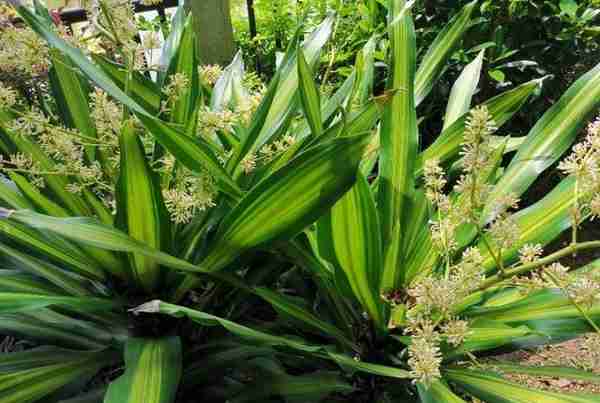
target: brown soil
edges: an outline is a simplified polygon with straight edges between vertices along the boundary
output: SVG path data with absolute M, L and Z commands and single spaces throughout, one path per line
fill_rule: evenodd
M 584 347 L 584 337 L 534 350 L 525 350 L 497 356 L 495 360 L 505 362 L 515 363 L 526 366 L 561 366 L 589 370 L 599 375 L 598 383 L 586 381 L 581 381 L 557 377 L 542 377 L 537 375 L 503 374 L 506 379 L 534 389 L 566 393 L 575 393 L 600 394 L 600 364 L 597 357 L 591 357 Z

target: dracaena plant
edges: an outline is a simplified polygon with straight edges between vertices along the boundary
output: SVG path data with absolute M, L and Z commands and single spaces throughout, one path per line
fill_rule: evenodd
M 598 67 L 583 77 L 525 139 L 506 141 L 489 133 L 507 121 L 539 85 L 539 79 L 501 94 L 468 113 L 484 55 L 467 67 L 452 91 L 443 131 L 431 147 L 418 154 L 417 105 L 424 101 L 469 23 L 476 2 L 469 3 L 442 31 L 415 72 L 415 47 L 409 4 L 396 0 L 389 3 L 389 89 L 380 97 L 370 98 L 374 50 L 380 37 L 373 38 L 358 55 L 355 71 L 330 99 L 321 101 L 311 71 L 333 23 L 329 18 L 300 45 L 298 31 L 255 113 L 245 99 L 239 58 L 210 87 L 211 68 L 198 75 L 193 33 L 182 9 L 176 14 L 158 69 L 139 64 L 139 48 L 126 29 L 128 20 L 110 12 L 122 3 L 97 2 L 94 38 L 115 57 L 114 63 L 71 46 L 38 4 L 34 12 L 16 3 L 18 13 L 52 48 L 50 84 L 57 108 L 43 104 L 40 133 L 23 131 L 30 113 L 5 89 L 2 122 L 3 171 L 15 184 L 2 186 L 2 250 L 15 270 L 4 272 L 1 292 L 2 332 L 53 345 L 6 356 L 0 400 L 25 402 L 61 400 L 89 376 L 94 378 L 84 389 L 99 388 L 80 398 L 109 402 L 170 402 L 188 397 L 236 401 L 267 401 L 277 395 L 289 400 L 318 401 L 332 393 L 343 398 L 351 393 L 414 394 L 415 383 L 423 401 L 457 400 L 446 381 L 493 402 L 499 389 L 513 397 L 527 392 L 485 373 L 465 372 L 464 357 L 508 343 L 532 343 L 569 337 L 588 330 L 597 315 L 583 303 L 545 290 L 547 277 L 539 277 L 540 294 L 525 298 L 513 286 L 513 275 L 537 268 L 575 250 L 595 246 L 575 241 L 568 249 L 527 265 L 510 266 L 520 244 L 545 244 L 569 225 L 572 217 L 582 220 L 594 205 L 577 174 L 537 204 L 513 216 L 499 206 L 509 191 L 518 196 L 567 149 L 598 99 Z M 74 171 L 46 132 L 50 131 L 78 151 Z M 443 196 L 443 167 L 461 178 L 455 195 Z M 515 219 L 521 230 L 515 245 L 493 243 L 511 241 L 493 234 L 513 233 Z M 505 151 L 520 149 L 506 170 L 500 165 Z M 164 315 L 187 317 L 201 325 L 196 331 L 189 323 L 169 321 Z M 457 274 L 473 274 L 473 281 L 458 289 Z M 115 111 L 105 119 L 96 117 L 100 103 Z M 462 249 L 489 241 L 491 249 L 472 249 L 461 259 Z M 125 313 L 140 301 L 160 298 L 134 309 L 137 319 Z M 538 247 L 526 247 L 523 259 L 535 259 Z M 532 318 L 522 306 L 541 305 Z M 557 398 L 527 391 L 532 399 Z M 577 157 L 565 169 L 576 174 Z M 575 199 L 581 215 L 569 215 Z M 107 144 L 100 132 L 118 139 Z M 461 217 L 466 202 L 474 207 Z
M 174 402 L 178 388 L 184 394 L 202 381 L 208 389 L 212 372 L 197 380 L 187 358 L 190 351 L 205 356 L 225 350 L 215 340 L 152 316 L 134 318 L 127 310 L 157 297 L 175 304 L 191 302 L 207 311 L 235 318 L 254 305 L 230 298 L 231 287 L 240 288 L 267 275 L 261 262 L 278 241 L 291 239 L 327 211 L 354 184 L 359 164 L 384 101 L 368 97 L 369 73 L 364 80 L 355 74 L 321 110 L 316 87 L 299 86 L 311 73 L 332 30 L 333 18 L 328 18 L 302 41 L 298 31 L 269 87 L 253 93 L 243 87 L 243 65 L 239 56 L 226 69 L 199 65 L 195 33 L 183 6 L 176 12 L 159 61 L 149 51 L 157 46 L 154 35 L 143 35 L 139 45 L 130 2 L 100 0 L 88 10 L 91 25 L 78 37 L 56 23 L 37 1 L 33 10 L 13 1 L 21 20 L 31 28 L 13 27 L 3 33 L 3 56 L 11 45 L 28 59 L 11 58 L 4 67 L 19 69 L 23 62 L 36 62 L 36 70 L 25 70 L 36 77 L 42 97 L 38 101 L 22 99 L 12 87 L 0 86 L 0 129 L 2 160 L 0 247 L 3 266 L 0 275 L 0 333 L 35 343 L 36 348 L 3 356 L 0 365 L 0 402 L 62 401 L 83 390 L 82 400 L 113 402 Z M 241 385 L 250 383 L 242 372 L 251 366 L 279 382 L 301 383 L 322 375 L 328 379 L 328 390 L 349 389 L 337 375 L 324 371 L 299 377 L 240 359 L 238 375 Z M 277 274 L 280 266 L 264 265 Z M 298 114 L 300 97 L 305 108 Z M 274 355 L 271 364 L 282 366 Z
M 357 182 L 331 210 L 294 240 L 281 244 L 280 251 L 296 267 L 271 286 L 239 285 L 240 289 L 268 301 L 277 313 L 277 326 L 241 325 L 200 311 L 158 300 L 137 307 L 137 313 L 160 313 L 190 319 L 202 325 L 218 325 L 248 341 L 270 347 L 265 351 L 252 350 L 251 356 L 287 355 L 286 365 L 300 371 L 315 366 L 335 370 L 331 360 L 353 379 L 354 399 L 385 401 L 461 402 L 479 399 L 488 402 L 593 402 L 597 397 L 535 390 L 509 380 L 507 373 L 598 380 L 593 373 L 571 368 L 523 366 L 486 359 L 498 349 L 509 350 L 558 342 L 586 334 L 585 347 L 589 352 L 598 349 L 600 315 L 598 261 L 582 268 L 561 266 L 560 259 L 575 253 L 600 247 L 600 241 L 579 241 L 578 229 L 585 219 L 598 219 L 599 122 L 595 120 L 586 129 L 586 136 L 558 166 L 565 178 L 551 191 L 526 208 L 519 209 L 519 199 L 538 177 L 563 157 L 600 103 L 600 64 L 577 80 L 523 139 L 503 138 L 496 133 L 541 82 L 528 83 L 471 109 L 484 54 L 467 66 L 452 90 L 441 135 L 420 154 L 416 106 L 424 101 L 441 69 L 438 63 L 451 48 L 450 35 L 458 35 L 460 16 L 440 35 L 417 69 L 414 29 L 406 1 L 394 0 L 389 3 L 389 75 L 386 102 L 377 137 L 365 154 Z M 543 248 L 570 227 L 571 244 L 544 256 Z M 285 387 L 257 381 L 266 394 L 281 394 Z M 230 347 L 231 355 L 243 349 L 239 343 Z M 297 358 L 311 356 L 309 363 Z

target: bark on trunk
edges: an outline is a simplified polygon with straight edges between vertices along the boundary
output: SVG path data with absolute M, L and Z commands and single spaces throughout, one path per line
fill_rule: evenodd
M 226 65 L 231 61 L 235 53 L 235 46 L 230 13 L 230 4 L 229 0 L 186 0 L 186 4 L 191 10 L 193 16 L 195 28 L 198 38 L 200 57 L 202 64 L 213 64 Z

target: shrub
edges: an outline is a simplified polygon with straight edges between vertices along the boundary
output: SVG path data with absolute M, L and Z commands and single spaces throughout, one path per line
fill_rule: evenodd
M 538 202 L 517 212 L 518 199 L 533 181 L 565 153 L 600 101 L 600 64 L 581 77 L 522 139 L 494 136 L 537 88 L 541 80 L 531 81 L 471 108 L 484 53 L 465 69 L 453 87 L 440 136 L 421 153 L 416 106 L 425 101 L 468 23 L 475 2 L 469 3 L 436 39 L 417 70 L 415 37 L 410 10 L 404 0 L 389 2 L 389 79 L 384 95 L 371 98 L 373 47 L 365 46 L 351 75 L 332 97 L 321 102 L 312 71 L 333 24 L 327 18 L 302 45 L 296 37 L 255 111 L 247 108 L 240 58 L 223 71 L 213 88 L 207 84 L 208 68 L 198 73 L 193 31 L 181 10 L 175 17 L 163 64 L 154 81 L 136 65 L 138 46 L 110 28 L 111 9 L 101 9 L 105 40 L 113 44 L 117 64 L 97 55 L 89 57 L 60 37 L 43 8 L 16 7 L 22 18 L 50 44 L 50 83 L 56 106 L 36 112 L 13 100 L 10 89 L 2 89 L 1 148 L 7 160 L 2 169 L 15 184 L 2 185 L 2 252 L 15 269 L 0 276 L 0 330 L 56 347 L 42 347 L 8 355 L 2 367 L 0 393 L 9 401 L 61 400 L 84 382 L 96 401 L 172 402 L 175 396 L 235 401 L 266 401 L 276 395 L 289 400 L 318 401 L 332 394 L 345 398 L 351 392 L 370 400 L 462 401 L 472 397 L 491 402 L 550 401 L 594 402 L 594 397 L 535 391 L 502 379 L 502 372 L 595 379 L 590 373 L 564 368 L 530 368 L 478 360 L 498 347 L 515 349 L 568 339 L 598 328 L 597 265 L 570 270 L 557 263 L 561 257 L 600 246 L 598 241 L 580 242 L 577 229 L 585 218 L 598 216 L 598 122 L 590 124 L 588 137 L 560 164 L 566 179 Z M 541 248 L 571 226 L 572 244 L 543 258 Z M 90 83 L 95 86 L 91 104 L 87 100 Z M 190 320 L 169 321 L 168 316 Z

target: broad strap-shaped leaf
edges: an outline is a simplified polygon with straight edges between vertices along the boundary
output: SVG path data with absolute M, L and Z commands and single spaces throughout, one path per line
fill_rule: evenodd
M 402 232 L 405 225 L 403 221 L 409 216 L 410 206 L 414 191 L 414 165 L 418 150 L 418 133 L 414 94 L 414 86 L 416 63 L 416 41 L 413 21 L 409 11 L 391 28 L 390 36 L 391 52 L 391 75 L 388 81 L 387 88 L 392 98 L 390 102 L 386 105 L 380 131 L 379 182 L 377 203 L 380 214 L 384 251 L 393 246 L 392 240 L 401 242 L 401 237 L 394 237 L 393 233 L 396 227 Z M 393 20 L 399 13 L 403 12 L 406 4 L 406 0 L 394 0 L 390 2 L 389 19 Z M 398 278 L 384 274 L 385 282 L 381 285 L 385 288 L 395 288 Z
M 280 71 L 281 77 L 279 83 L 276 96 L 270 108 L 264 125 L 256 140 L 253 148 L 259 148 L 271 139 L 270 138 L 278 131 L 287 118 L 295 109 L 295 98 L 297 94 L 299 82 L 297 63 L 296 46 L 289 48 Z M 332 16 L 326 18 L 311 34 L 304 42 L 302 46 L 303 51 L 309 66 L 314 66 L 319 60 L 320 51 L 328 40 L 333 30 L 334 19 Z
M 124 66 L 115 63 L 102 56 L 93 54 L 91 59 L 118 85 L 120 89 L 124 90 L 127 82 L 128 90 L 129 95 L 140 105 L 152 114 L 158 114 L 161 106 L 161 90 L 156 84 L 145 76 L 136 71 L 132 72 L 131 76 L 127 79 L 128 73 Z
M 18 270 L 6 270 L 2 269 L 0 272 L 0 292 L 24 293 L 28 294 L 47 295 L 62 295 L 63 291 L 59 287 L 55 287 L 45 280 L 36 276 L 25 273 Z
M 91 279 L 102 280 L 106 279 L 106 274 L 101 266 L 94 260 L 89 259 L 80 249 L 58 237 L 51 234 L 46 234 L 24 225 L 10 220 L 0 220 L 0 233 L 8 237 L 17 242 L 21 245 L 43 254 L 45 256 L 53 261 L 58 262 L 62 265 L 65 265 L 79 274 Z
M 132 338 L 128 340 L 125 346 L 125 361 L 126 369 L 124 374 L 110 384 L 103 403 L 136 403 L 140 402 L 151 403 L 174 403 L 182 371 L 182 349 L 179 337 L 165 337 L 153 339 Z
M 461 116 L 470 111 L 472 98 L 476 91 L 480 78 L 485 50 L 482 50 L 474 60 L 465 67 L 455 82 L 452 88 L 447 105 L 444 120 L 443 130 L 445 130 Z
M 175 74 L 184 75 L 189 82 L 187 87 L 179 94 L 177 94 L 177 99 L 170 112 L 171 122 L 182 125 L 187 125 L 197 107 L 200 96 L 200 86 L 198 68 L 199 61 L 197 39 L 195 30 L 192 21 L 192 15 L 190 12 L 185 23 L 179 45 L 170 63 L 164 85 L 168 85 L 170 78 Z
M 441 380 L 435 380 L 431 385 L 427 386 L 421 384 L 417 384 L 418 393 L 422 403 L 467 403 L 463 399 L 454 394 L 450 388 Z
M 86 296 L 92 294 L 85 284 L 82 278 L 67 273 L 60 268 L 46 261 L 44 261 L 28 254 L 23 253 L 4 244 L 0 244 L 0 253 L 18 266 L 21 270 L 38 276 L 45 279 L 50 283 L 58 287 L 71 296 Z
M 355 102 L 361 105 L 365 104 L 372 95 L 373 91 L 375 68 L 374 62 L 375 60 L 375 52 L 378 42 L 376 37 L 372 36 L 357 55 L 355 65 L 355 71 L 357 76 L 353 91 L 351 102 Z
M 59 314 L 50 308 L 43 308 L 37 310 L 11 314 L 0 315 L 0 330 L 3 334 L 34 341 L 43 344 L 47 344 L 80 350 L 100 350 L 116 344 L 121 344 L 123 339 L 127 337 L 127 329 L 125 324 L 117 324 L 115 320 L 109 324 L 99 324 L 95 322 L 75 319 L 71 316 Z M 104 315 L 104 312 L 98 312 L 93 315 Z M 87 311 L 85 315 L 90 316 L 91 312 Z
M 469 331 L 463 343 L 456 348 L 450 350 L 444 354 L 444 358 L 450 360 L 461 356 L 469 352 L 473 352 L 489 350 L 500 347 L 504 345 L 510 345 L 514 339 L 527 336 L 533 333 L 531 329 L 525 326 L 516 326 L 512 327 L 498 321 L 484 320 L 475 321 L 469 325 Z
M 323 125 L 321 111 L 321 104 L 319 91 L 313 78 L 313 74 L 301 48 L 298 48 L 297 52 L 298 62 L 297 61 L 298 69 L 300 96 L 305 117 L 307 120 L 314 137 L 318 137 L 323 131 Z
M 442 163 L 454 160 L 458 158 L 466 122 L 469 114 L 464 114 L 451 125 L 443 131 L 433 144 L 420 154 L 416 166 L 416 175 L 420 176 L 422 173 L 423 161 L 430 159 L 437 159 Z M 501 127 L 524 105 L 527 100 L 541 84 L 542 79 L 536 79 L 523 84 L 511 90 L 509 90 L 485 102 L 481 105 L 487 107 L 497 127 Z
M 509 193 L 521 196 L 540 174 L 555 163 L 572 144 L 589 116 L 600 104 L 600 63 L 587 73 L 578 79 L 564 94 L 542 117 L 530 131 L 525 142 L 514 157 L 500 180 L 491 193 L 483 213 L 483 217 L 486 222 L 493 219 L 494 206 L 500 196 Z
M 245 71 L 243 59 L 241 51 L 238 51 L 233 60 L 223 71 L 221 75 L 216 82 L 213 88 L 210 106 L 212 111 L 221 111 L 226 108 L 234 110 L 240 103 L 245 101 L 244 98 L 249 96 L 242 83 L 243 78 Z
M 29 403 L 44 401 L 44 397 L 49 395 L 74 382 L 92 376 L 104 366 L 110 364 L 114 359 L 114 355 L 104 352 L 71 352 L 60 350 L 37 349 L 33 351 L 7 354 L 4 359 L 19 367 L 19 362 L 24 369 L 18 369 L 8 372 L 0 372 L 0 403 Z M 39 363 L 25 364 L 27 361 L 39 359 Z M 50 354 L 56 355 L 62 353 L 62 357 L 55 356 L 50 360 Z
M 563 394 L 546 391 L 539 391 L 506 380 L 492 372 L 480 370 L 462 369 L 451 369 L 444 371 L 445 377 L 465 390 L 472 395 L 489 403 L 519 403 L 528 402 L 551 403 L 581 403 L 600 402 L 600 397 L 591 395 Z
M 40 188 L 34 185 L 25 177 L 21 174 L 14 172 L 9 172 L 8 176 L 18 188 L 22 194 L 32 203 L 36 206 L 37 210 L 50 215 L 60 217 L 65 217 L 71 215 L 67 210 L 44 195 L 40 190 Z
M 269 111 L 275 99 L 280 79 L 280 73 L 276 72 L 269 85 L 258 107 L 253 116 L 251 125 L 246 131 L 238 147 L 234 148 L 234 153 L 227 163 L 228 172 L 234 171 L 234 178 L 238 178 L 243 172 L 240 163 L 246 156 L 254 152 L 257 143 L 258 137 L 266 123 Z
M 57 51 L 52 51 L 51 55 L 53 63 L 53 68 L 56 75 L 56 83 L 59 88 L 54 88 L 55 97 L 59 97 L 66 110 L 59 111 L 71 127 L 75 128 L 90 139 L 96 138 L 96 129 L 90 113 L 89 102 L 89 93 L 90 89 L 88 83 L 84 81 L 76 71 L 72 62 Z M 95 161 L 96 150 L 92 147 L 86 147 L 86 155 L 90 161 Z
M 133 126 L 126 122 L 120 136 L 120 174 L 117 189 L 117 225 L 135 239 L 154 249 L 163 250 L 168 248 L 171 233 L 169 217 L 162 196 L 159 177 L 150 167 L 146 158 L 144 148 Z M 158 262 L 144 255 L 132 254 L 129 259 L 133 277 L 137 284 L 150 293 L 159 285 L 161 272 Z
M 600 376 L 595 373 L 572 367 L 552 366 L 527 366 L 506 362 L 492 362 L 490 365 L 491 369 L 499 371 L 503 373 L 550 377 L 560 378 L 600 384 Z
M 430 92 L 435 82 L 439 77 L 452 53 L 457 46 L 470 25 L 472 12 L 479 1 L 475 0 L 465 5 L 439 33 L 423 58 L 416 74 L 415 83 L 415 104 L 419 105 L 422 101 Z
M 243 389 L 239 394 L 227 401 L 233 403 L 268 401 L 268 397 L 277 396 L 283 397 L 288 401 L 322 401 L 328 396 L 333 393 L 340 393 L 345 394 L 350 393 L 355 390 L 353 386 L 343 379 L 338 373 L 330 371 L 317 371 L 310 374 L 294 376 L 285 374 L 262 377 Z
M 160 313 L 179 318 L 185 317 L 203 326 L 213 326 L 217 325 L 237 336 L 253 342 L 277 348 L 285 348 L 331 360 L 338 363 L 342 367 L 386 377 L 401 379 L 407 379 L 411 378 L 409 371 L 398 368 L 358 361 L 348 356 L 331 352 L 323 346 L 315 346 L 302 343 L 293 338 L 271 335 L 267 333 L 244 326 L 226 319 L 181 306 L 167 303 L 155 299 L 132 310 L 133 314 L 148 313 Z
M 224 192 L 235 198 L 240 196 L 240 190 L 225 170 L 208 145 L 200 139 L 193 139 L 157 118 L 149 111 L 144 108 L 128 95 L 105 73 L 90 61 L 80 50 L 70 46 L 55 33 L 53 29 L 42 19 L 34 14 L 26 7 L 16 1 L 15 7 L 19 14 L 28 25 L 48 42 L 50 46 L 59 50 L 71 59 L 76 66 L 90 79 L 114 98 L 125 105 L 133 111 L 161 145 L 177 158 L 176 159 L 192 171 L 199 172 L 206 170 L 213 175 Z
M 203 272 L 202 267 L 194 265 L 184 260 L 177 258 L 159 250 L 154 249 L 111 226 L 102 223 L 95 219 L 78 217 L 74 218 L 58 218 L 44 215 L 25 210 L 12 211 L 0 208 L 0 216 L 11 219 L 0 219 L 0 225 L 13 224 L 13 220 L 41 231 L 48 231 L 79 243 L 111 251 L 115 251 L 142 254 L 159 262 L 163 265 L 178 270 Z
M 108 310 L 119 307 L 121 305 L 119 301 L 108 299 L 89 297 L 70 297 L 41 295 L 18 293 L 0 292 L 0 314 L 20 312 L 54 306 L 67 307 L 83 311 L 99 311 Z
M 207 256 L 200 264 L 204 270 L 213 271 L 221 269 L 246 250 L 273 240 L 290 238 L 315 221 L 343 195 L 355 182 L 359 163 L 369 136 L 363 135 L 335 139 L 307 150 L 252 188 L 242 200 L 222 221 Z
M 412 378 L 411 374 L 407 371 L 403 369 L 389 366 L 364 362 L 345 355 L 330 352 L 328 355 L 331 359 L 338 363 L 342 368 L 347 368 L 356 371 L 370 374 L 388 378 L 404 379 L 408 379 Z
M 512 342 L 513 346 L 532 346 L 571 339 L 579 335 L 593 331 L 590 325 L 568 298 L 558 290 L 546 289 L 503 305 L 469 309 L 464 312 L 466 316 L 503 322 L 511 326 L 525 325 L 538 333 L 525 337 L 513 338 Z M 596 324 L 600 319 L 600 305 L 595 305 L 590 308 L 586 308 L 586 313 Z
M 571 227 L 572 223 L 571 210 L 575 203 L 574 192 L 575 178 L 571 176 L 564 179 L 549 193 L 539 201 L 515 214 L 514 218 L 520 230 L 518 239 L 511 248 L 502 251 L 502 258 L 507 264 L 515 261 L 518 257 L 518 250 L 526 244 L 540 244 L 544 246 L 554 240 L 565 230 Z M 489 271 L 495 268 L 496 262 L 484 246 L 480 244 L 480 249 L 485 257 L 484 268 Z
M 356 350 L 357 346 L 343 334 L 344 333 L 329 323 L 319 318 L 296 302 L 292 299 L 263 287 L 254 289 L 254 293 L 266 301 L 277 311 L 283 315 L 298 321 L 309 328 L 314 332 L 335 339 L 345 347 Z
M 0 200 L 2 201 L 2 205 L 15 209 L 33 209 L 34 207 L 32 203 L 14 186 L 9 181 L 4 178 L 0 178 Z
M 383 247 L 381 239 L 378 215 L 374 199 L 367 180 L 359 173 L 357 183 L 331 208 L 331 234 L 337 262 L 343 271 L 355 297 L 361 304 L 372 320 L 376 323 L 380 330 L 384 330 L 386 325 L 383 317 L 382 304 L 380 298 L 380 288 L 381 270 L 383 263 Z
M 155 300 L 144 304 L 132 310 L 134 314 L 147 313 L 159 313 L 168 315 L 179 318 L 186 317 L 195 322 L 205 326 L 220 326 L 235 335 L 244 339 L 270 346 L 277 347 L 286 347 L 295 350 L 308 353 L 316 353 L 322 351 L 323 347 L 308 345 L 291 338 L 280 336 L 271 335 L 267 333 L 244 326 L 234 322 L 206 313 L 181 306 L 167 303 L 157 300 Z
M 159 85 L 163 86 L 169 66 L 172 64 L 172 59 L 175 57 L 177 50 L 180 46 L 184 28 L 185 28 L 187 19 L 187 11 L 182 3 L 180 4 L 175 12 L 171 21 L 170 30 L 169 34 L 165 40 L 162 47 L 160 57 L 160 70 L 158 73 L 157 81 Z

